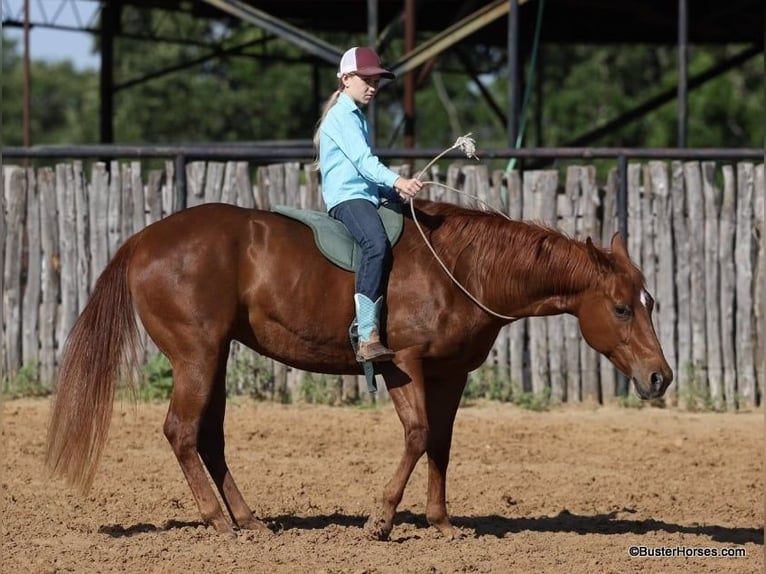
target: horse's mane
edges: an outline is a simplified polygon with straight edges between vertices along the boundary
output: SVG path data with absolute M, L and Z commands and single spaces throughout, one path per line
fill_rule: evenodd
M 477 272 L 485 271 L 503 275 L 524 273 L 532 281 L 536 277 L 546 276 L 546 269 L 552 272 L 547 275 L 546 284 L 550 285 L 551 276 L 559 283 L 554 288 L 564 290 L 573 287 L 573 283 L 588 282 L 594 280 L 599 271 L 589 255 L 585 241 L 575 239 L 556 229 L 536 221 L 509 220 L 496 213 L 468 208 L 446 203 L 432 203 L 424 205 L 433 235 L 433 241 L 439 244 L 437 252 L 448 254 L 473 246 L 477 248 L 471 253 L 475 259 Z M 595 244 L 616 271 L 626 272 L 631 281 L 644 285 L 644 279 L 640 270 L 631 262 L 628 267 L 609 250 Z

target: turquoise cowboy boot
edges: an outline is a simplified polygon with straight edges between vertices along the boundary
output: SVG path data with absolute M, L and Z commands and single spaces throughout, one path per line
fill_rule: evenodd
M 354 297 L 358 327 L 359 341 L 356 357 L 359 362 L 369 361 L 373 362 L 388 361 L 394 357 L 394 352 L 383 345 L 380 340 L 379 333 L 379 319 L 383 301 L 381 296 L 373 303 L 367 296 L 355 293 Z

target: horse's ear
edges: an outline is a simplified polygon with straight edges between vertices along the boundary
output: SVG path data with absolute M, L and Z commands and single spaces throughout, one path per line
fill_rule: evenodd
M 611 248 L 612 252 L 620 257 L 628 260 L 630 259 L 625 241 L 622 235 L 618 231 L 612 236 L 611 243 Z
M 594 244 L 590 236 L 586 238 L 586 248 L 591 259 L 601 273 L 605 273 L 611 271 L 613 268 L 612 262 L 603 250 L 596 246 Z

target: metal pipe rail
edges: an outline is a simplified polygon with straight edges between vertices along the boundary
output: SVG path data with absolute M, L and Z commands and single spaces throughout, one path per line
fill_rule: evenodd
M 248 144 L 162 145 L 44 145 L 28 147 L 2 147 L 2 157 L 30 159 L 73 158 L 103 158 L 107 159 L 126 158 L 171 158 L 182 156 L 192 160 L 212 160 L 221 159 L 240 160 L 249 159 L 261 162 L 293 160 L 314 160 L 314 149 L 309 145 L 273 144 L 269 142 Z M 706 160 L 724 159 L 733 160 L 764 160 L 764 150 L 757 148 L 685 148 L 577 147 L 546 147 L 542 148 L 488 148 L 479 150 L 482 159 L 594 159 L 617 159 L 622 156 L 631 159 L 655 159 Z M 434 148 L 387 148 L 375 150 L 378 156 L 385 159 L 432 159 L 444 150 Z M 446 158 L 463 157 L 459 150 L 445 155 Z

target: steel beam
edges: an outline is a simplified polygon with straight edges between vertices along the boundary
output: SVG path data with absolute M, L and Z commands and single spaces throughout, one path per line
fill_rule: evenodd
M 433 37 L 402 57 L 397 63 L 393 65 L 392 70 L 396 75 L 404 74 L 416 68 L 482 28 L 509 13 L 509 0 L 495 0 L 452 25 L 441 33 Z M 518 0 L 519 5 L 524 4 L 530 0 Z
M 55 158 L 114 159 L 173 158 L 182 156 L 189 160 L 249 160 L 259 163 L 292 160 L 314 161 L 314 150 L 310 142 L 300 145 L 277 145 L 272 142 L 251 142 L 246 144 L 230 145 L 217 144 L 189 145 L 43 145 L 28 148 L 12 146 L 0 148 L 3 158 Z M 668 148 L 547 147 L 543 148 L 481 148 L 481 161 L 515 158 L 559 160 L 566 159 L 617 159 L 624 156 L 630 159 L 663 159 L 692 160 L 763 161 L 764 152 L 762 148 Z M 438 148 L 377 148 L 374 153 L 383 159 L 418 159 L 429 160 L 445 150 Z M 465 154 L 458 149 L 444 155 L 445 159 L 465 159 Z
M 114 66 L 114 38 L 119 28 L 120 14 L 121 7 L 120 2 L 108 2 L 101 11 L 101 40 L 100 49 L 101 53 L 100 80 L 99 86 L 100 94 L 100 142 L 106 144 L 114 142 L 114 132 L 113 128 L 114 116 L 113 106 L 114 86 L 113 70 Z
M 415 147 L 415 89 L 416 91 L 414 70 L 410 70 L 405 74 L 404 81 L 403 108 L 404 116 L 404 148 L 410 148 Z M 416 19 L 415 0 L 405 0 L 404 39 L 404 47 L 406 53 L 410 53 L 416 48 Z
M 678 0 L 678 37 L 677 41 L 678 47 L 678 79 L 677 102 L 677 145 L 680 149 L 686 147 L 688 120 L 688 11 L 687 0 Z
M 342 50 L 308 33 L 246 3 L 239 0 L 204 0 L 204 2 L 253 25 L 269 32 L 301 48 L 307 52 L 335 66 L 337 65 L 342 55 Z
M 123 82 L 114 86 L 113 91 L 116 92 L 168 75 L 172 73 L 190 68 L 214 59 L 242 53 L 246 49 L 253 46 L 261 44 L 269 39 L 262 39 L 262 38 L 240 44 L 229 48 L 223 49 L 219 47 L 210 53 L 200 57 L 182 62 L 181 63 L 158 70 L 146 75 Z
M 378 9 L 378 0 L 367 0 L 367 41 L 369 46 L 377 48 L 377 38 L 379 26 Z M 368 129 L 370 140 L 375 146 L 377 143 L 377 107 L 375 99 L 370 101 L 367 107 Z
M 519 57 L 519 0 L 508 0 L 509 11 L 508 16 L 508 32 L 507 43 L 508 65 L 507 92 L 507 102 L 508 106 L 506 127 L 507 135 L 507 145 L 516 148 L 519 130 Z

